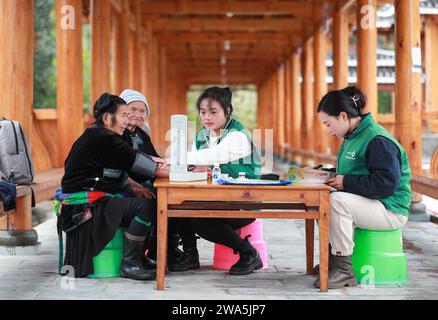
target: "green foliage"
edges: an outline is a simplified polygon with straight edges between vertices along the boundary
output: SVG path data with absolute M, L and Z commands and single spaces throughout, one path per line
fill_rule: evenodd
M 35 43 L 34 66 L 34 108 L 56 108 L 57 98 L 57 73 L 56 50 L 56 26 L 55 7 L 54 0 L 37 0 L 35 3 Z M 91 69 L 91 24 L 83 24 L 83 39 L 82 43 L 83 49 L 83 78 L 84 100 L 84 106 L 85 112 L 88 112 L 90 105 Z
M 385 91 L 381 91 L 379 92 L 378 93 L 378 113 L 381 114 L 390 114 L 392 111 L 392 93 L 390 92 Z
M 54 4 L 54 0 L 39 0 L 35 2 L 35 13 L 34 17 L 35 23 L 35 43 L 34 66 L 34 108 L 56 108 L 56 102 L 57 81 L 56 58 L 56 37 Z
M 257 105 L 257 91 L 255 85 L 234 85 L 236 86 L 229 86 L 233 94 L 232 103 L 234 111 L 233 112 L 233 117 L 238 120 L 248 129 L 252 129 L 256 127 Z M 197 128 L 200 128 L 198 113 L 196 107 L 196 101 L 203 91 L 213 85 L 192 85 L 189 90 L 187 95 L 188 113 L 188 121 L 196 121 L 197 125 Z M 220 87 L 224 87 L 223 85 L 219 85 Z

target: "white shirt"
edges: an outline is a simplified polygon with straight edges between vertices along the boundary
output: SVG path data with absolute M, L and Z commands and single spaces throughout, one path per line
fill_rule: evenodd
M 225 164 L 245 157 L 251 155 L 252 151 L 251 144 L 247 137 L 244 133 L 236 131 L 232 131 L 222 139 L 218 145 L 217 141 L 219 137 L 215 137 L 210 134 L 210 147 L 205 149 L 197 150 L 195 140 L 192 147 L 192 151 L 187 153 L 187 163 L 190 165 L 200 165 L 205 166 L 210 165 L 214 165 L 214 163 Z

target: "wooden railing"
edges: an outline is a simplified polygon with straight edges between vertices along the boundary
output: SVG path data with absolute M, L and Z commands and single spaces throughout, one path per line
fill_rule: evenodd
M 434 152 L 430 166 L 430 172 L 426 172 L 420 175 L 413 174 L 411 177 L 411 185 L 414 192 L 431 197 L 431 198 L 438 199 L 438 146 Z M 282 157 L 294 162 L 297 157 L 301 157 L 299 163 L 303 165 L 323 164 L 325 165 L 329 164 L 335 166 L 336 164 L 336 157 L 332 155 L 320 154 L 300 149 L 291 148 L 288 144 L 283 144 L 273 151 Z

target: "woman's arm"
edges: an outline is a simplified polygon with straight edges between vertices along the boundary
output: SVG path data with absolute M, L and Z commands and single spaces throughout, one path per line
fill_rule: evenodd
M 212 165 L 217 162 L 221 164 L 228 163 L 245 157 L 251 155 L 252 151 L 251 143 L 244 133 L 235 131 L 230 133 L 217 144 L 209 148 L 190 152 L 187 153 L 187 163 L 189 164 L 205 166 Z
M 356 194 L 373 199 L 384 198 L 394 194 L 401 180 L 401 158 L 399 149 L 392 141 L 379 135 L 369 142 L 365 155 L 368 171 L 371 173 L 367 175 L 345 175 L 343 181 L 344 191 Z

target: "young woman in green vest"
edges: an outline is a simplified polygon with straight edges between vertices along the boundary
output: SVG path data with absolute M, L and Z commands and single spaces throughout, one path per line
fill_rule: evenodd
M 376 122 L 370 113 L 362 114 L 367 102 L 363 94 L 357 87 L 351 86 L 340 90 L 332 91 L 326 94 L 319 103 L 317 111 L 321 122 L 331 134 L 344 140 L 337 155 L 336 178 L 327 179 L 327 183 L 339 191 L 330 194 L 330 229 L 329 238 L 331 246 L 329 264 L 329 288 L 338 288 L 357 285 L 351 259 L 354 246 L 354 231 L 356 227 L 363 229 L 376 230 L 390 230 L 402 228 L 407 221 L 411 202 L 410 169 L 405 150 L 389 132 Z M 320 286 L 319 278 L 313 283 L 316 287 Z
M 197 101 L 197 107 L 203 128 L 197 132 L 192 151 L 187 153 L 187 160 L 188 164 L 200 166 L 212 166 L 215 162 L 220 164 L 221 172 L 237 179 L 239 172 L 245 172 L 247 178 L 259 178 L 261 171 L 260 154 L 253 143 L 252 138 L 240 122 L 232 118 L 233 107 L 231 103 L 232 94 L 229 88 L 210 87 L 203 92 Z M 199 268 L 199 257 L 196 245 L 196 234 L 209 241 L 227 246 L 231 248 L 241 256 L 238 262 L 231 267 L 230 274 L 237 275 L 246 275 L 262 267 L 262 262 L 257 251 L 248 241 L 248 237 L 242 239 L 235 231 L 253 222 L 256 219 L 216 218 L 188 219 L 184 218 L 177 221 L 179 232 L 183 242 L 184 255 L 177 265 L 168 268 L 172 271 L 183 271 Z

